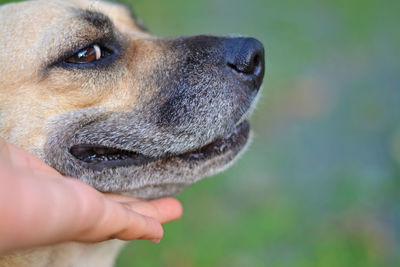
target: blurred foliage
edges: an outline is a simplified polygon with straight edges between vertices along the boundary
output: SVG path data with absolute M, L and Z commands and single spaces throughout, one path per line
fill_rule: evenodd
M 233 34 L 249 35 L 260 39 L 266 47 L 267 70 L 262 97 L 252 119 L 255 138 L 249 150 L 236 165 L 224 173 L 198 183 L 179 196 L 184 205 L 185 213 L 181 220 L 165 226 L 165 239 L 157 245 L 144 241 L 130 242 L 119 256 L 116 266 L 233 266 L 400 266 L 400 128 L 398 107 L 400 102 L 400 66 L 399 1 L 356 0 L 352 1 L 284 0 L 280 1 L 264 0 L 168 0 L 126 0 L 154 34 L 165 36 L 190 35 L 205 33 L 220 35 Z

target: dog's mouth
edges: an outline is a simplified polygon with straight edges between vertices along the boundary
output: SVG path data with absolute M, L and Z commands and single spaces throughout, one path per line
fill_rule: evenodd
M 225 153 L 233 149 L 244 146 L 249 136 L 250 129 L 248 121 L 242 121 L 232 132 L 225 136 L 216 139 L 210 143 L 195 150 L 179 154 L 167 154 L 157 157 L 146 156 L 138 152 L 126 150 L 95 144 L 78 144 L 71 147 L 70 152 L 75 158 L 82 162 L 85 167 L 92 169 L 96 171 L 100 171 L 104 169 L 122 167 L 145 165 L 151 162 L 159 160 L 169 160 L 173 158 L 178 158 L 187 161 L 193 161 L 206 160 Z

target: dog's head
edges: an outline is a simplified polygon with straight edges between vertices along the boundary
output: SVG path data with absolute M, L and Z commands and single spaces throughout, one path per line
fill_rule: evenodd
M 1 136 L 33 152 L 63 174 L 76 177 L 102 191 L 111 192 L 125 192 L 140 197 L 151 198 L 174 194 L 200 179 L 227 168 L 247 144 L 249 136 L 249 125 L 245 119 L 254 102 L 264 75 L 264 48 L 259 42 L 253 38 L 200 36 L 172 38 L 159 38 L 147 33 L 129 10 L 119 4 L 94 1 L 43 1 L 39 0 L 7 5 L 0 8 L 0 116 Z

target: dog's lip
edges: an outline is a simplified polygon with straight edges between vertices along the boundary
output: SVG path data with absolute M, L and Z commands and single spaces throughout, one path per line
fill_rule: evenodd
M 80 144 L 74 145 L 69 149 L 70 153 L 86 167 L 93 170 L 98 171 L 111 168 L 136 166 L 145 165 L 151 162 L 159 160 L 163 160 L 180 159 L 186 161 L 195 161 L 206 160 L 225 153 L 230 150 L 244 146 L 249 136 L 250 128 L 248 121 L 243 121 L 234 128 L 234 130 L 227 135 L 223 137 L 216 138 L 210 143 L 194 150 L 180 154 L 166 154 L 159 157 L 150 157 L 137 152 L 115 148 L 98 144 Z
M 246 142 L 248 138 L 250 130 L 249 122 L 244 121 L 237 125 L 237 126 L 234 130 L 227 135 L 216 139 L 210 143 L 197 149 L 198 150 L 191 151 L 178 155 L 179 158 L 187 159 L 192 160 L 199 160 L 207 158 L 211 155 L 215 155 L 222 154 L 227 151 L 234 147 L 243 146 Z

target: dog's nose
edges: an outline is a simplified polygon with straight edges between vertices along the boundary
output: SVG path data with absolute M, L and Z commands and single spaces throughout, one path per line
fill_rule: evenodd
M 240 74 L 241 79 L 252 80 L 255 84 L 255 89 L 258 90 L 262 81 L 264 74 L 264 48 L 261 42 L 253 38 L 233 38 L 226 40 L 225 44 L 227 49 L 226 58 L 226 63 L 231 69 Z

